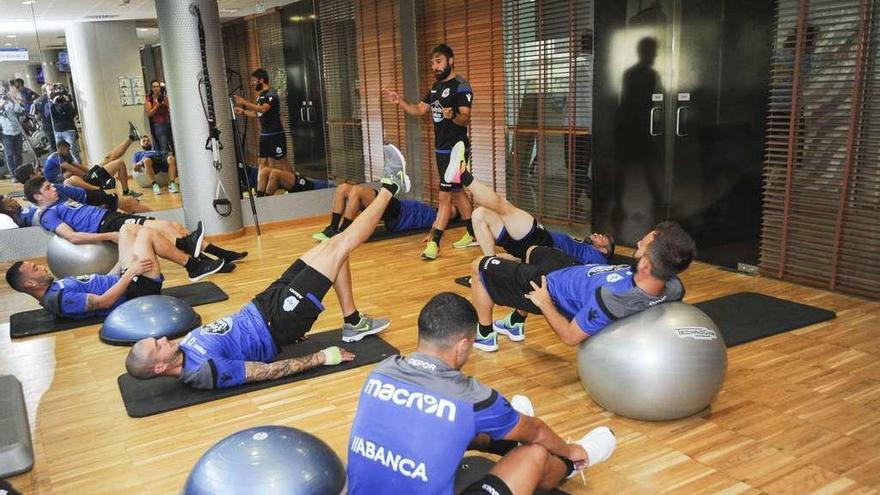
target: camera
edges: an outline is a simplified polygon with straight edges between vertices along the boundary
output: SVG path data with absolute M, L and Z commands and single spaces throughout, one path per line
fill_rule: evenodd
M 161 103 L 166 99 L 167 92 L 166 85 L 163 81 L 160 84 L 160 90 L 159 94 L 157 98 L 158 102 Z
M 52 87 L 49 94 L 49 98 L 52 102 L 56 104 L 61 103 L 68 100 L 67 91 L 63 84 L 59 83 L 55 83 Z

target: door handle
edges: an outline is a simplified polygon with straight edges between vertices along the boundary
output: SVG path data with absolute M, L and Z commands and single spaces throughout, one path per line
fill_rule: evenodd
M 307 122 L 305 114 L 305 107 L 301 107 L 300 110 L 301 121 L 303 122 Z
M 314 121 L 314 107 L 308 107 L 307 110 L 306 114 L 308 118 L 308 122 L 313 123 Z
M 657 136 L 661 135 L 661 132 L 655 132 L 654 127 L 654 120 L 655 112 L 660 108 L 655 106 L 651 108 L 649 118 L 649 132 L 651 136 Z
M 688 133 L 682 133 L 681 129 L 682 113 L 683 110 L 687 110 L 689 108 L 686 106 L 681 106 L 677 108 L 676 117 L 676 135 L 679 137 L 684 137 L 688 135 Z

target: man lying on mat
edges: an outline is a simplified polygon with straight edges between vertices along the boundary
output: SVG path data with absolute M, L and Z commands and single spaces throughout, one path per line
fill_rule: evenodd
M 558 250 L 543 246 L 532 246 L 527 252 L 528 263 L 524 263 L 488 256 L 473 260 L 471 281 L 472 299 L 480 317 L 474 346 L 481 350 L 490 352 L 498 349 L 497 333 L 501 333 L 516 341 L 525 339 L 522 325 L 515 334 L 492 323 L 492 311 L 495 303 L 531 313 L 542 314 L 551 328 L 565 344 L 574 346 L 598 332 L 613 321 L 665 302 L 682 300 L 685 288 L 676 275 L 688 267 L 696 254 L 695 242 L 676 222 L 666 221 L 659 224 L 637 243 L 636 265 L 582 264 Z
M 170 259 L 183 266 L 190 258 L 174 248 L 173 244 L 157 232 L 138 225 L 124 225 L 119 232 L 119 266 L 122 271 L 121 275 L 113 274 L 95 274 L 55 279 L 46 265 L 40 265 L 30 262 L 16 262 L 6 271 L 6 280 L 14 290 L 28 294 L 37 299 L 44 308 L 56 316 L 77 319 L 108 315 L 114 308 L 128 300 L 142 296 L 160 294 L 164 279 L 158 257 Z
M 333 285 L 345 319 L 342 335 L 343 342 L 353 342 L 388 328 L 389 320 L 371 318 L 356 309 L 353 296 L 349 258 L 351 252 L 369 238 L 394 194 L 409 191 L 409 180 L 402 168 L 386 166 L 382 187 L 373 203 L 341 234 L 312 248 L 296 261 L 275 281 L 237 313 L 192 331 L 179 342 L 150 338 L 138 341 L 126 357 L 126 369 L 134 378 L 145 379 L 160 376 L 172 376 L 195 388 L 212 389 L 232 387 L 244 383 L 281 378 L 322 365 L 334 365 L 354 359 L 354 355 L 335 346 L 307 356 L 271 362 L 280 352 L 282 347 L 301 341 L 324 309 L 321 300 Z
M 332 207 L 330 224 L 322 231 L 311 235 L 315 240 L 324 241 L 344 231 L 362 211 L 374 201 L 378 194 L 377 190 L 365 184 L 356 185 L 344 183 L 337 186 L 335 193 Z M 436 218 L 437 210 L 419 201 L 393 198 L 392 198 L 381 218 L 388 232 L 401 232 L 409 230 L 421 230 L 431 228 Z M 451 219 L 456 219 L 458 215 L 457 209 L 453 207 Z

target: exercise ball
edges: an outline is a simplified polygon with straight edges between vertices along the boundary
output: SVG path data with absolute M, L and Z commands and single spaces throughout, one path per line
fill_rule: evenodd
M 675 302 L 660 305 L 616 321 L 582 343 L 577 354 L 578 371 L 582 384 L 592 399 L 602 407 L 618 415 L 641 420 L 669 420 L 689 416 L 706 408 L 721 389 L 726 374 L 727 360 L 725 343 L 715 323 L 703 312 L 691 305 Z
M 106 318 L 100 330 L 99 336 L 101 341 L 113 345 L 132 345 L 142 339 L 151 337 L 158 338 L 165 337 L 172 339 L 183 335 L 201 324 L 201 318 L 188 303 L 175 297 L 163 295 L 148 295 L 129 300 L 115 308 Z
M 225 493 L 237 493 L 283 495 L 338 495 L 345 489 L 346 475 L 342 462 L 329 446 L 318 438 L 306 432 L 293 428 L 281 426 L 262 426 L 244 430 L 226 437 L 209 449 L 198 461 L 188 477 L 183 494 L 188 495 L 213 495 Z
M 143 168 L 133 169 L 132 174 L 136 182 L 143 188 L 148 188 L 152 187 L 152 183 L 150 181 Z M 167 186 L 169 181 L 169 177 L 167 172 L 159 172 L 154 174 L 154 179 L 159 186 Z
M 49 241 L 47 251 L 47 259 L 50 270 L 58 278 L 73 276 L 97 274 L 105 274 L 114 268 L 118 259 L 118 246 L 111 242 L 105 242 L 82 244 L 75 245 L 55 234 Z

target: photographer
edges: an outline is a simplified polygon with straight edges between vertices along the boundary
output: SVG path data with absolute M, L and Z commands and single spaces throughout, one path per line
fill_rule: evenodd
M 155 79 L 151 81 L 151 92 L 145 99 L 145 110 L 149 119 L 151 128 L 158 151 L 166 152 L 171 151 L 173 146 L 170 114 L 169 100 L 166 89 L 165 84 Z
M 4 147 L 6 164 L 9 174 L 12 178 L 12 182 L 17 182 L 14 176 L 15 169 L 22 165 L 22 156 L 23 130 L 19 120 L 24 111 L 24 107 L 18 94 L 11 94 L 6 86 L 0 86 L 0 133 L 2 133 L 2 142 Z
M 26 110 L 30 108 L 34 101 L 39 95 L 35 92 L 24 85 L 24 80 L 20 78 L 10 80 L 10 85 L 13 91 L 16 92 L 20 95 L 22 104 Z
M 50 101 L 49 97 L 52 85 L 50 84 L 44 84 L 41 89 L 42 93 L 34 102 L 30 109 L 31 114 L 38 118 L 41 122 L 44 133 L 48 141 L 50 151 L 54 153 L 56 150 L 56 144 L 50 111 Z
M 75 119 L 77 112 L 70 95 L 64 85 L 60 83 L 55 83 L 52 87 L 49 95 L 50 105 L 50 113 L 54 130 L 55 142 L 65 141 L 70 144 L 72 155 L 76 163 L 81 163 L 80 151 L 78 146 Z

